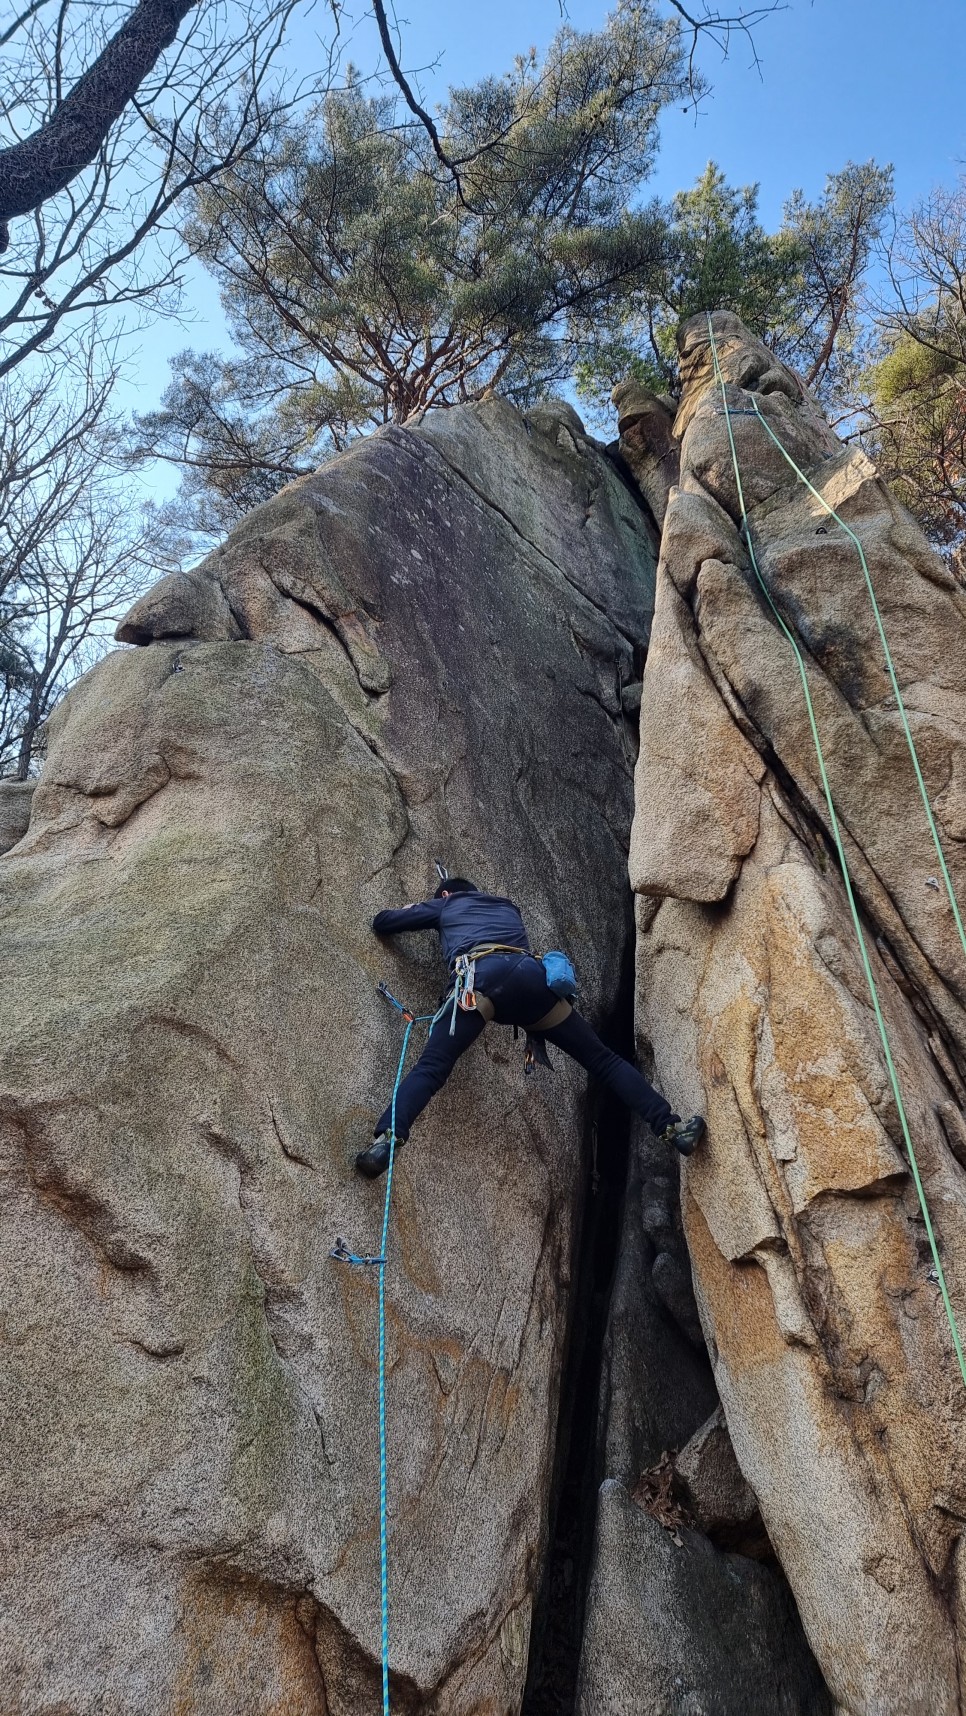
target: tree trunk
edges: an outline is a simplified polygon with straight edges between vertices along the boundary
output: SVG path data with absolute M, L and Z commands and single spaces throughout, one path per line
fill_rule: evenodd
M 163 51 L 174 41 L 179 25 L 198 0 L 139 0 L 132 14 L 38 132 L 0 152 L 0 253 L 9 243 L 8 221 L 31 211 L 58 192 L 91 163 L 108 132 Z

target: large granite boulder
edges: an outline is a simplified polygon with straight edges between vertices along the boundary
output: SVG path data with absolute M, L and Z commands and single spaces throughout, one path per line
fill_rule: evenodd
M 734 1449 L 794 1592 L 806 1631 L 840 1710 L 852 1716 L 950 1716 L 965 1709 L 960 1666 L 964 1639 L 961 1533 L 966 1511 L 966 1393 L 938 1286 L 839 866 L 795 657 L 749 565 L 721 393 L 715 382 L 707 321 L 696 317 L 681 333 L 683 395 L 675 427 L 682 467 L 664 522 L 654 625 L 644 681 L 631 881 L 645 900 L 639 951 L 639 1023 L 665 1089 L 680 1112 L 705 1111 L 710 1138 L 684 1170 L 684 1217 L 701 1315 Z M 753 543 L 771 597 L 799 639 L 876 987 L 959 1325 L 966 1326 L 966 962 L 944 890 L 856 548 L 786 462 L 756 416 L 754 402 L 817 489 L 861 538 L 957 896 L 966 905 L 966 598 L 859 450 L 844 450 L 796 379 L 729 314 L 713 316 Z
M 629 490 L 565 406 L 523 418 L 497 402 L 380 433 L 261 507 L 196 573 L 164 581 L 133 608 L 118 636 L 137 645 L 101 661 L 56 710 L 28 833 L 0 864 L 0 1115 L 5 1363 L 0 1450 L 4 1489 L 0 1669 L 4 1713 L 147 1716 L 353 1716 L 377 1705 L 380 1649 L 375 1279 L 328 1257 L 337 1233 L 366 1253 L 378 1244 L 383 1188 L 359 1181 L 350 1166 L 391 1086 L 402 1028 L 375 990 L 379 978 L 419 1008 L 433 1007 L 444 975 L 428 945 L 379 946 L 368 929 L 373 911 L 431 890 L 434 857 L 525 904 L 536 944 L 563 941 L 577 961 L 586 1011 L 600 1021 L 613 1009 L 632 926 L 626 882 L 634 739 L 620 699 L 649 631 L 655 569 L 649 529 Z M 526 1081 L 510 1034 L 493 1031 L 459 1069 L 399 1160 L 388 1269 L 390 1633 L 394 1709 L 497 1716 L 519 1708 L 544 1545 L 582 1153 L 584 1078 L 568 1065 Z

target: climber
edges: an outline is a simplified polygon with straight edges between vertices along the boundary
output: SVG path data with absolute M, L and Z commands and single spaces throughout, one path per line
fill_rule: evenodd
M 454 979 L 461 955 L 476 962 L 472 989 L 460 999 L 459 989 L 432 1027 L 426 1047 L 410 1073 L 401 1082 L 396 1096 L 395 1129 L 397 1147 L 406 1142 L 412 1123 L 449 1076 L 457 1061 L 491 1021 L 524 1027 L 538 1042 L 555 1044 L 611 1088 L 626 1106 L 637 1112 L 668 1145 L 689 1156 L 703 1135 L 706 1125 L 699 1115 L 683 1121 L 633 1066 L 606 1047 L 579 1013 L 549 987 L 543 963 L 533 955 L 520 912 L 508 898 L 487 894 L 465 879 L 445 878 L 431 900 L 376 914 L 372 927 L 377 936 L 434 928 L 440 935 L 443 953 Z M 374 1143 L 355 1157 L 358 1171 L 370 1179 L 382 1174 L 390 1162 L 391 1103 L 376 1122 Z

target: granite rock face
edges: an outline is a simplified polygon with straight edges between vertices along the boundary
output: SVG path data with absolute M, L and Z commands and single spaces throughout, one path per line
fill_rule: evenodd
M 677 1168 L 656 1140 L 635 1137 L 605 1343 L 601 1393 L 601 1485 L 598 1496 L 576 1706 L 577 1716 L 744 1716 L 751 1710 L 782 1716 L 827 1716 L 832 1708 L 787 1587 L 761 1528 L 748 1530 L 758 1505 L 740 1476 L 723 1422 L 695 1305 L 680 1222 Z M 752 1539 L 769 1554 L 767 1564 L 745 1553 Z
M 639 953 L 639 1024 L 674 1107 L 708 1114 L 708 1144 L 684 1168 L 683 1212 L 700 1312 L 733 1447 L 794 1593 L 806 1632 L 840 1711 L 856 1716 L 951 1716 L 966 1709 L 960 1669 L 964 1640 L 962 1523 L 966 1515 L 966 1392 L 942 1303 L 837 856 L 800 679 L 788 640 L 749 565 L 722 397 L 715 380 L 707 321 L 698 317 L 682 330 L 683 396 L 674 429 L 682 465 L 664 520 L 653 635 L 644 678 L 631 881 L 644 899 Z M 966 1324 L 966 970 L 856 548 L 787 463 L 756 414 L 755 405 L 801 469 L 861 540 L 956 894 L 966 901 L 966 597 L 860 452 L 842 448 L 797 380 L 728 313 L 713 316 L 753 545 L 772 601 L 800 642 L 841 835 L 915 1151 L 961 1330 Z
M 672 487 L 677 484 L 680 472 L 680 447 L 673 434 L 675 414 L 674 402 L 666 397 L 654 395 L 637 382 L 620 383 L 612 392 L 612 401 L 617 410 L 619 439 L 617 451 L 629 470 L 658 527 L 663 524 Z
M 578 1716 L 741 1716 L 750 1711 L 785 1716 L 826 1716 L 832 1706 L 809 1653 L 786 1584 L 772 1569 L 741 1556 L 719 1553 L 706 1536 L 683 1525 L 674 1536 L 637 1504 L 617 1480 L 607 1480 L 599 1495 L 594 1579 L 584 1635 Z
M 35 783 L 31 781 L 25 782 L 10 779 L 0 780 L 0 855 L 11 849 L 25 834 L 28 826 Z
M 655 563 L 645 515 L 566 407 L 520 417 L 497 402 L 378 434 L 259 509 L 196 573 L 162 581 L 126 617 L 118 636 L 141 647 L 113 653 L 75 687 L 51 720 L 48 756 L 26 835 L 0 864 L 0 1126 L 6 1367 L 0 1436 L 4 1477 L 0 1682 L 8 1715 L 352 1716 L 377 1704 L 379 1645 L 375 1280 L 328 1257 L 337 1233 L 364 1252 L 377 1244 L 383 1195 L 350 1169 L 391 1086 L 402 1029 L 374 989 L 379 978 L 421 1009 L 434 1004 L 444 976 L 429 945 L 378 945 L 367 926 L 375 909 L 432 891 L 434 858 L 525 901 L 535 943 L 561 940 L 578 963 L 586 1012 L 600 1022 L 612 1011 L 632 925 L 626 882 L 634 739 L 620 700 L 649 632 Z M 442 1716 L 497 1716 L 519 1709 L 544 1546 L 583 1138 L 584 1078 L 568 1065 L 526 1081 L 510 1034 L 491 1031 L 450 1081 L 398 1163 L 388 1282 L 393 1708 Z

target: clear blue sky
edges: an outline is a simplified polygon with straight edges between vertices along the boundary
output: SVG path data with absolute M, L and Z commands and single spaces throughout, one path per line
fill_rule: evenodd
M 798 186 L 811 198 L 820 193 L 826 175 L 853 159 L 894 163 L 899 204 L 908 205 L 939 183 L 949 183 L 966 164 L 966 0 L 790 0 L 786 9 L 765 20 L 755 32 L 761 67 L 757 72 L 747 43 L 737 38 L 725 63 L 710 42 L 701 48 L 701 65 L 714 87 L 698 118 L 673 111 L 663 119 L 661 152 L 648 192 L 668 196 L 692 183 L 710 158 L 716 160 L 733 183 L 759 183 L 764 224 L 778 224 L 784 199 Z M 447 85 L 504 71 L 517 51 L 544 47 L 561 22 L 558 0 L 487 0 L 487 4 L 431 0 L 396 0 L 407 67 L 440 63 L 419 80 L 428 105 L 443 98 Z M 214 287 L 199 269 L 191 277 L 192 322 L 157 325 L 139 355 L 136 406 L 145 410 L 157 401 L 165 384 L 167 356 L 184 346 L 223 348 L 226 338 Z M 314 32 L 329 27 L 329 6 L 320 0 L 313 14 L 300 22 L 289 48 L 288 63 L 304 72 L 323 60 Z M 351 41 L 351 58 L 365 71 L 377 64 L 377 40 L 363 0 L 349 0 L 362 21 Z M 567 15 L 575 29 L 598 27 L 608 8 L 606 0 L 568 0 Z

